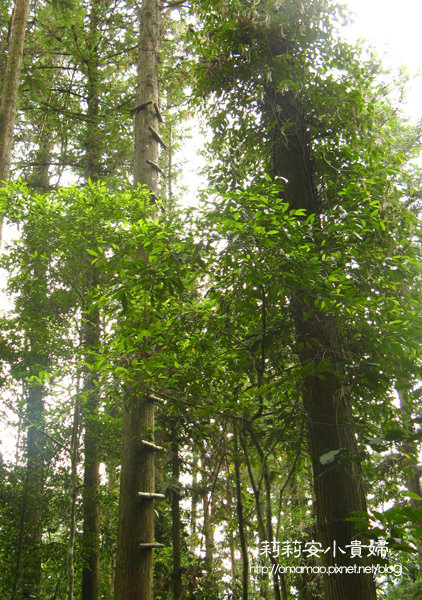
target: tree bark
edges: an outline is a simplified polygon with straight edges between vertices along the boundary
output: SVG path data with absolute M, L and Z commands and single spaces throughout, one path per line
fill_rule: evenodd
M 300 361 L 305 365 L 313 361 L 316 367 L 321 360 L 330 358 L 333 367 L 325 372 L 323 377 L 311 374 L 303 378 L 303 402 L 307 420 L 310 451 L 312 459 L 318 530 L 320 541 L 324 550 L 333 547 L 334 542 L 340 547 L 347 546 L 356 533 L 353 523 L 347 520 L 353 511 L 367 511 L 360 464 L 356 462 L 357 446 L 352 418 L 351 401 L 343 385 L 342 347 L 341 338 L 334 320 L 314 308 L 312 298 L 304 298 L 294 293 L 292 299 L 299 352 Z M 321 209 L 315 186 L 309 146 L 309 137 L 304 110 L 293 94 L 283 94 L 267 88 L 266 93 L 266 116 L 271 126 L 274 175 L 282 177 L 286 180 L 283 196 L 293 209 L 305 209 L 306 214 L 321 214 Z M 372 575 L 361 573 L 324 576 L 324 600 L 353 600 L 357 598 L 376 600 L 375 585 Z M 320 463 L 320 456 L 329 451 L 341 449 L 345 454 L 345 460 L 339 465 L 328 468 Z M 330 551 L 322 556 L 326 566 L 351 564 L 349 554 L 333 556 Z
M 153 194 L 157 194 L 159 171 L 151 165 L 158 165 L 159 149 L 157 140 L 152 134 L 150 128 L 158 131 L 159 121 L 159 86 L 158 82 L 159 48 L 161 33 L 161 13 L 159 0 L 143 0 L 140 11 L 139 18 L 140 22 L 137 71 L 138 75 L 137 82 L 135 118 L 135 141 L 133 174 L 135 187 L 138 183 L 145 185 Z
M 99 402 L 99 391 L 94 382 L 96 372 L 86 368 L 84 375 L 84 381 L 82 393 L 83 403 L 82 413 L 84 428 L 84 475 L 83 498 L 83 525 L 82 538 L 84 565 L 82 571 L 82 600 L 97 600 L 99 596 L 100 570 L 99 542 L 100 538 L 99 491 L 100 483 L 100 468 L 97 425 Z M 84 314 L 84 338 L 85 360 L 89 361 L 91 354 L 98 347 L 100 332 L 99 314 L 97 310 Z M 96 284 L 96 276 L 94 271 L 92 281 L 89 287 L 94 290 Z
M 29 8 L 30 0 L 15 0 L 10 29 L 7 58 L 3 85 L 0 102 L 0 186 L 9 177 L 11 153 L 13 140 L 13 134 L 17 102 L 20 73 L 24 49 L 24 44 Z
M 142 445 L 142 439 L 152 440 L 151 433 L 154 429 L 154 417 L 153 404 L 146 396 L 140 400 L 133 394 L 128 394 L 123 407 L 122 460 L 119 508 L 119 526 L 117 546 L 115 585 L 115 600 L 150 600 L 153 596 L 152 582 L 153 568 L 153 558 L 152 549 L 139 548 L 140 543 L 152 543 L 154 539 L 154 520 L 153 499 L 139 498 L 138 491 L 154 493 L 154 451 Z
M 105 600 L 112 600 L 114 595 L 116 543 L 114 532 L 117 528 L 114 523 L 115 510 L 111 507 L 108 510 L 104 511 L 104 527 L 109 540 L 108 547 L 108 557 L 105 570 L 107 583 L 106 585 Z M 109 497 L 115 497 L 117 490 L 117 474 L 120 463 L 120 453 L 119 456 L 107 456 L 105 466 L 107 481 L 107 493 Z M 121 415 L 120 407 L 115 405 L 110 407 L 106 407 L 106 413 L 112 420 L 120 419 Z
M 141 440 L 154 441 L 154 402 L 139 390 L 128 388 L 123 408 L 122 459 L 119 510 L 119 522 L 115 582 L 115 600 L 153 600 L 153 547 L 140 547 L 139 544 L 152 544 L 154 539 L 154 507 L 152 498 L 138 498 L 138 492 L 153 493 L 155 476 L 154 451 L 149 447 L 143 444 Z M 139 35 L 135 130 L 134 185 L 143 184 L 149 189 L 152 201 L 157 193 L 158 181 L 158 142 L 151 129 L 158 131 L 160 119 L 158 85 L 158 56 L 161 33 L 161 15 L 159 0 L 142 0 L 139 16 Z
M 172 539 L 173 561 L 173 571 L 172 576 L 173 600 L 180 600 L 182 596 L 181 563 L 181 540 L 180 536 L 181 532 L 180 493 L 179 481 L 180 475 L 180 463 L 178 433 L 174 427 L 171 446 L 172 460 L 171 458 L 172 470 L 172 483 L 171 502 L 172 524 Z
M 82 587 L 81 594 L 82 600 L 98 600 L 100 589 L 100 512 L 99 501 L 100 479 L 100 467 L 97 422 L 99 403 L 99 388 L 94 384 L 95 372 L 86 368 L 84 375 L 83 397 L 84 399 L 82 412 L 84 428 L 84 476 L 83 499 L 83 534 L 84 565 L 82 571 Z M 99 61 L 98 50 L 100 1 L 93 0 L 90 7 L 88 33 L 85 65 L 87 81 L 87 114 L 85 140 L 86 178 L 94 182 L 99 179 L 101 166 L 101 141 L 99 135 Z M 100 342 L 100 316 L 97 309 L 83 313 L 84 348 L 85 360 L 90 360 L 90 355 L 96 351 Z M 98 283 L 98 278 L 94 267 L 87 283 L 87 295 L 96 289 Z

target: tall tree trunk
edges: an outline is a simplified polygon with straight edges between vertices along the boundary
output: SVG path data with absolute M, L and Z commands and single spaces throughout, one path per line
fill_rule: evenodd
M 115 561 L 116 550 L 115 527 L 115 514 L 114 510 L 111 506 L 104 514 L 104 526 L 108 534 L 109 541 L 108 546 L 108 556 L 106 570 L 106 582 L 105 600 L 112 600 L 114 595 L 114 583 Z M 120 456 L 109 456 L 106 457 L 105 468 L 107 480 L 107 494 L 109 498 L 115 498 L 117 491 L 117 473 L 120 462 Z M 121 415 L 120 407 L 115 405 L 110 407 L 106 407 L 106 413 L 108 417 L 114 420 L 120 419 Z
M 152 446 L 141 442 L 154 443 L 154 405 L 153 400 L 134 387 L 128 390 L 123 407 L 122 458 L 119 511 L 119 522 L 115 582 L 115 600 L 153 600 L 153 590 L 154 507 L 153 502 L 154 485 L 155 473 L 154 451 Z M 161 8 L 159 0 L 143 0 L 140 10 L 139 19 L 138 73 L 136 101 L 134 175 L 134 185 L 143 184 L 149 189 L 152 201 L 157 193 L 159 154 L 157 136 L 160 119 L 158 84 L 158 56 L 161 31 Z M 145 495 L 139 497 L 140 492 Z
M 313 299 L 293 294 L 292 305 L 295 312 L 295 323 L 300 359 L 304 365 L 313 361 L 316 366 L 324 359 L 331 358 L 333 368 L 323 376 L 310 374 L 303 378 L 303 401 L 308 427 L 309 443 L 312 461 L 316 502 L 318 532 L 323 549 L 332 548 L 335 541 L 340 548 L 348 544 L 356 532 L 353 523 L 347 520 L 353 511 L 367 512 L 360 465 L 356 462 L 357 444 L 352 420 L 351 401 L 343 385 L 344 375 L 341 361 L 342 349 L 340 336 L 335 321 L 313 307 Z M 321 213 L 320 203 L 315 188 L 309 150 L 309 137 L 303 109 L 293 94 L 284 94 L 266 89 L 266 118 L 271 123 L 274 175 L 284 178 L 286 182 L 283 196 L 293 209 L 305 209 L 306 214 Z M 375 600 L 376 596 L 373 576 L 365 573 L 324 575 L 324 600 L 353 600 L 357 598 Z M 341 449 L 347 454 L 347 460 L 336 468 L 331 465 L 329 469 L 320 462 L 320 456 L 329 451 L 337 451 Z M 323 555 L 326 566 L 351 564 L 347 554 L 334 557 L 330 551 Z
M 154 429 L 154 418 L 153 403 L 146 397 L 138 398 L 131 390 L 127 390 L 126 402 L 123 407 L 122 456 L 119 508 L 119 528 L 118 532 L 115 583 L 115 600 L 150 600 L 153 596 L 152 582 L 153 570 L 154 517 L 153 502 L 155 470 L 154 465 L 154 450 L 148 445 L 142 444 L 143 440 L 154 443 L 151 433 Z M 145 495 L 139 498 L 139 492 Z
M 6 65 L 3 84 L 0 101 L 0 186 L 9 176 L 14 127 L 21 65 L 23 56 L 25 35 L 28 17 L 29 7 L 30 0 L 15 0 L 10 28 L 10 32 Z
M 139 31 L 138 59 L 137 70 L 138 75 L 137 82 L 135 117 L 135 140 L 133 173 L 135 187 L 138 183 L 145 185 L 152 194 L 157 194 L 159 170 L 158 166 L 159 146 L 157 138 L 151 130 L 157 132 L 161 118 L 159 111 L 159 90 L 158 79 L 159 47 L 161 35 L 161 5 L 160 0 L 142 0 L 139 17 L 140 24 Z
M 171 501 L 172 527 L 172 540 L 173 562 L 172 584 L 173 592 L 173 600 L 180 600 L 182 596 L 181 565 L 181 548 L 180 544 L 181 528 L 180 497 L 180 486 L 179 482 L 180 474 L 180 464 L 178 431 L 174 426 L 173 431 L 171 446 L 172 484 Z
M 82 571 L 82 600 L 98 600 L 100 588 L 100 509 L 99 504 L 100 468 L 97 423 L 98 422 L 99 390 L 94 381 L 96 376 L 94 371 L 86 369 L 84 375 L 83 396 L 84 400 L 82 413 L 84 428 L 84 476 L 83 499 L 83 524 L 82 541 L 84 553 L 84 565 Z M 101 149 L 99 133 L 99 64 L 98 49 L 100 0 L 93 0 L 90 6 L 88 39 L 87 40 L 86 72 L 87 82 L 87 121 L 85 143 L 86 178 L 96 182 L 99 178 L 101 166 Z M 84 348 L 85 360 L 90 361 L 90 355 L 98 350 L 100 339 L 100 316 L 98 310 L 94 309 L 83 314 Z M 94 267 L 87 283 L 86 297 L 94 291 L 98 284 L 98 278 Z
M 99 391 L 94 382 L 96 376 L 95 371 L 86 368 L 84 375 L 82 413 L 84 428 L 84 474 L 83 497 L 83 529 L 82 536 L 84 565 L 82 571 L 82 600 L 97 600 L 99 596 L 100 569 L 99 560 L 100 517 L 99 512 L 99 503 L 100 469 L 97 422 L 98 423 Z M 85 360 L 89 362 L 91 353 L 95 352 L 99 344 L 100 331 L 99 314 L 97 310 L 83 314 Z M 96 283 L 96 276 L 94 271 L 90 285 L 90 289 L 95 289 Z

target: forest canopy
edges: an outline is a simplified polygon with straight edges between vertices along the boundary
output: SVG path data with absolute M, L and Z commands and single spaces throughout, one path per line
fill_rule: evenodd
M 403 109 L 407 80 L 404 72 L 393 82 L 372 50 L 344 41 L 345 8 L 330 0 L 182 0 L 8 0 L 0 5 L 0 204 L 5 238 L 0 259 L 4 282 L 0 354 L 1 413 L 6 451 L 0 459 L 0 595 L 11 600 L 197 600 L 416 600 L 422 598 L 421 379 L 421 172 L 417 164 L 422 128 L 405 117 Z M 188 132 L 191 121 L 201 125 L 204 189 L 197 191 L 184 172 L 194 142 Z

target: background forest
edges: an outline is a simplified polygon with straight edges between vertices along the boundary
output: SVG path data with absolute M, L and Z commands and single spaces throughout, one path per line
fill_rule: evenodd
M 0 458 L 0 596 L 12 600 L 168 600 L 388 600 L 422 599 L 421 380 L 421 173 L 416 162 L 422 131 L 402 114 L 407 76 L 390 77 L 371 51 L 342 40 L 346 11 L 330 0 L 3 0 L 0 7 L 0 199 L 5 239 L 1 259 L 4 287 L 0 342 L 1 415 L 4 427 L 4 456 Z M 195 193 L 182 175 L 192 144 L 187 132 L 190 119 L 203 123 L 205 189 Z

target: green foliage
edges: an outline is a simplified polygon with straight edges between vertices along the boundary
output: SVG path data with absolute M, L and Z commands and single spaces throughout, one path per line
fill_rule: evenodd
M 418 495 L 402 491 L 416 462 L 420 443 L 421 226 L 418 213 L 421 173 L 407 162 L 415 155 L 421 132 L 401 119 L 393 99 L 384 95 L 382 76 L 376 58 L 341 42 L 335 30 L 342 11 L 327 1 L 196 2 L 185 22 L 169 10 L 161 69 L 163 113 L 175 132 L 189 111 L 184 102 L 193 84 L 193 105 L 202 110 L 213 131 L 208 170 L 213 190 L 200 211 L 164 211 L 165 200 L 152 205 L 147 189 L 126 190 L 130 167 L 135 47 L 135 10 L 132 4 L 97 2 L 97 30 L 89 30 L 93 4 L 75 0 L 70 7 L 54 11 L 49 3 L 40 2 L 28 43 L 19 141 L 27 145 L 22 171 L 31 176 L 30 186 L 19 181 L 0 190 L 1 207 L 8 225 L 20 230 L 1 258 L 13 307 L 2 319 L 0 350 L 3 389 L 15 414 L 24 415 L 21 387 L 40 386 L 45 398 L 44 448 L 45 476 L 42 598 L 65 598 L 65 564 L 69 523 L 71 415 L 77 401 L 84 408 L 87 400 L 78 383 L 84 373 L 92 373 L 100 401 L 98 414 L 91 418 L 105 472 L 101 482 L 101 595 L 110 598 L 117 522 L 122 397 L 130 402 L 130 393 L 152 393 L 166 400 L 157 411 L 157 438 L 169 450 L 169 425 L 179 424 L 182 471 L 182 578 L 191 598 L 225 598 L 229 592 L 240 595 L 240 564 L 236 557 L 237 578 L 225 578 L 230 544 L 240 547 L 234 457 L 239 455 L 241 497 L 249 552 L 258 550 L 264 501 L 270 502 L 277 541 L 315 539 L 309 455 L 302 404 L 303 380 L 310 377 L 323 381 L 332 371 L 341 374 L 343 389 L 350 395 L 359 443 L 357 456 L 327 448 L 327 469 L 362 459 L 371 501 L 371 535 L 388 539 L 394 561 L 408 562 L 403 577 L 382 583 L 381 598 L 410 597 L 417 589 L 422 515 Z M 286 181 L 272 177 L 272 130 L 267 104 L 272 93 L 299 101 L 304 110 L 321 215 L 291 209 L 285 199 Z M 105 182 L 98 181 L 39 195 L 32 165 L 44 143 L 50 162 L 69 163 L 73 172 L 86 179 L 87 94 L 93 66 L 98 67 L 98 153 Z M 10 571 L 1 583 L 3 597 L 21 580 L 12 567 L 19 550 L 19 527 L 25 490 L 23 467 L 0 463 L 0 502 L 5 518 L 0 528 L 0 556 Z M 302 322 L 335 322 L 342 344 L 341 352 L 300 363 L 303 350 L 294 332 L 298 308 L 292 299 L 300 297 L 306 307 Z M 166 546 L 156 559 L 157 597 L 169 598 L 172 567 L 170 493 L 176 484 L 164 459 L 156 488 L 168 494 L 158 511 L 157 540 Z M 204 559 L 203 511 L 199 499 L 211 498 L 213 526 L 219 537 L 211 567 Z M 85 348 L 81 337 L 89 314 L 100 312 L 100 347 Z M 80 574 L 85 556 L 78 528 L 75 547 L 76 597 L 80 594 Z M 251 590 L 258 599 L 265 582 L 251 576 Z M 400 409 L 393 389 L 406 390 L 406 410 Z M 0 29 L 5 32 L 8 3 L 0 7 Z M 196 533 L 191 520 L 192 499 L 197 499 Z M 304 582 L 291 576 L 286 583 L 298 590 Z M 77 494 L 77 523 L 82 519 L 81 494 Z M 235 448 L 233 429 L 238 429 L 240 449 Z M 356 521 L 364 530 L 368 523 L 360 515 Z M 319 580 L 308 582 L 319 595 Z M 60 178 L 55 164 L 49 170 Z

